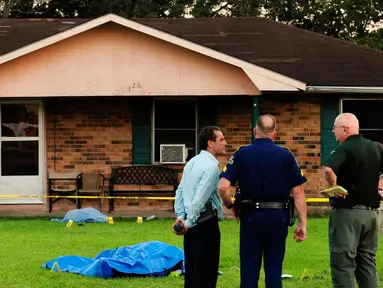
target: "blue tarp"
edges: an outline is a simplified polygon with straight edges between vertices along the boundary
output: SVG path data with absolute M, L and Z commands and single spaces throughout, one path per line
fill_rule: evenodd
M 89 276 L 95 276 L 103 278 L 109 278 L 124 275 L 129 276 L 166 276 L 172 271 L 183 269 L 183 265 L 184 255 L 183 250 L 178 247 L 166 244 L 159 241 L 151 241 L 130 246 L 120 247 L 109 250 L 105 250 L 100 253 L 93 259 L 79 256 L 61 256 L 45 263 L 42 268 L 52 269 L 56 261 L 61 271 L 74 273 Z M 53 270 L 57 271 L 56 266 Z
M 108 219 L 108 217 L 97 210 L 93 208 L 85 208 L 81 209 L 71 210 L 67 212 L 63 219 L 51 219 L 52 222 L 67 222 L 70 220 L 72 220 L 77 223 L 83 223 L 96 222 L 106 223 Z

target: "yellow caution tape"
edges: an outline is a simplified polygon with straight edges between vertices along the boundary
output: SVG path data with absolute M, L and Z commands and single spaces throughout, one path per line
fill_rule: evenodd
M 106 199 L 122 199 L 151 200 L 173 200 L 176 198 L 174 197 L 159 197 L 139 196 L 82 196 L 62 195 L 54 195 L 46 196 L 26 195 L 0 195 L 0 198 L 76 198 L 93 199 L 97 199 L 101 198 Z
M 106 199 L 118 199 L 139 200 L 163 200 L 170 201 L 175 200 L 175 197 L 160 197 L 138 196 L 84 196 L 62 195 L 51 195 L 47 196 L 43 195 L 39 196 L 35 195 L 0 195 L 0 198 L 70 198 L 97 199 L 101 198 Z M 324 203 L 329 202 L 329 198 L 306 198 L 306 202 L 317 203 Z M 234 198 L 231 199 L 234 201 Z
M 327 198 L 306 198 L 306 202 L 311 202 L 320 203 L 329 202 L 329 199 Z

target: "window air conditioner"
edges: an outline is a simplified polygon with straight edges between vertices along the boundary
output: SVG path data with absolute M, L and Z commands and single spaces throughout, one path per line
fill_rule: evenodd
M 160 144 L 160 162 L 166 164 L 174 164 L 185 163 L 186 161 L 186 148 L 185 144 Z

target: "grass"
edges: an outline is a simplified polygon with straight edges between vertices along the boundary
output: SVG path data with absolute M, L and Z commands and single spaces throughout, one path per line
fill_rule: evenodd
M 171 219 L 155 220 L 138 224 L 132 220 L 117 220 L 114 225 L 102 224 L 87 224 L 70 228 L 66 228 L 64 223 L 54 223 L 45 218 L 30 219 L 2 218 L 0 222 L 1 239 L 0 246 L 0 287 L 22 288 L 27 287 L 91 287 L 153 287 L 158 288 L 183 287 L 183 277 L 145 278 L 130 278 L 104 279 L 50 271 L 40 267 L 47 261 L 63 255 L 78 255 L 92 258 L 104 249 L 110 249 L 120 246 L 126 246 L 146 241 L 157 240 L 170 244 L 182 247 L 182 237 L 175 236 L 170 229 L 172 223 Z M 291 238 L 292 227 L 288 237 L 286 254 L 283 273 L 293 275 L 294 279 L 284 280 L 284 287 L 331 287 L 331 283 L 327 237 L 327 226 L 328 220 L 324 218 L 313 218 L 309 220 L 307 240 L 300 244 L 295 243 Z M 239 287 L 239 258 L 238 254 L 239 232 L 239 226 L 232 220 L 227 220 L 220 223 L 221 233 L 221 250 L 220 271 L 224 272 L 219 278 L 217 287 Z M 383 269 L 383 248 L 379 247 L 377 258 L 378 271 Z M 306 269 L 309 276 L 319 277 L 300 279 Z M 382 280 L 379 287 L 383 287 Z M 265 287 L 263 283 L 259 287 Z

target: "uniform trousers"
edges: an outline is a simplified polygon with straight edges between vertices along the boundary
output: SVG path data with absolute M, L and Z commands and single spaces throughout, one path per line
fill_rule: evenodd
M 377 211 L 357 209 L 334 209 L 330 217 L 329 226 L 329 236 L 330 262 L 333 287 L 340 288 L 351 288 L 355 287 L 355 279 L 359 288 L 373 288 L 378 287 L 376 264 L 376 254 L 378 243 L 378 215 Z
M 241 273 L 240 288 L 258 288 L 259 276 L 263 258 L 264 262 L 265 280 L 266 287 L 273 288 L 278 288 L 282 287 L 282 267 L 285 253 L 286 239 L 288 232 L 288 210 L 263 210 L 259 209 L 252 212 L 251 214 L 241 218 L 240 227 L 240 265 Z
M 220 252 L 220 231 L 218 223 L 218 218 L 214 217 L 189 229 L 184 236 L 184 246 L 185 268 L 185 275 L 184 279 L 185 283 L 185 288 L 215 288 L 217 283 Z

